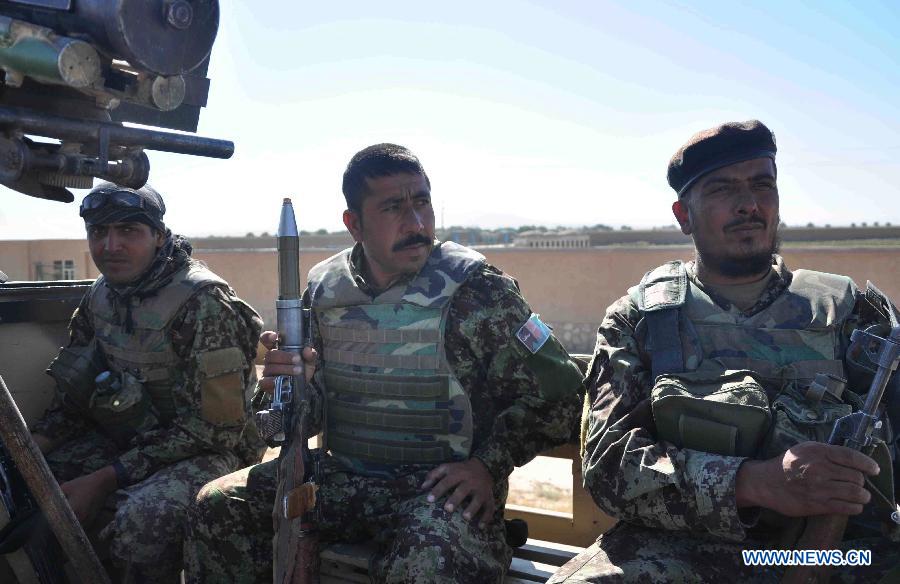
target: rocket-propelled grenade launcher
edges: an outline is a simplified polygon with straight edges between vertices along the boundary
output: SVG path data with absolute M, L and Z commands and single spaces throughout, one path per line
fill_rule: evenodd
M 277 525 L 274 549 L 274 581 L 279 584 L 318 584 L 319 562 L 317 528 L 320 513 L 316 495 L 320 461 L 320 449 L 310 451 L 307 440 L 310 433 L 313 402 L 309 385 L 304 374 L 277 377 L 271 409 L 257 413 L 260 428 L 266 440 L 282 446 L 278 461 L 278 482 L 273 515 Z M 277 237 L 279 289 L 276 310 L 279 349 L 301 356 L 305 341 L 305 322 L 300 283 L 299 264 L 299 237 L 291 200 L 284 198 Z
M 276 326 L 278 333 L 278 346 L 280 350 L 301 355 L 304 339 L 304 319 L 300 286 L 299 259 L 299 236 L 291 200 L 287 197 L 283 202 L 277 235 L 279 295 L 276 301 Z M 285 441 L 285 430 L 290 427 L 291 404 L 295 390 L 303 386 L 305 379 L 302 374 L 293 377 L 283 376 L 276 378 L 275 389 L 271 409 L 257 413 L 258 424 L 264 438 L 279 445 Z

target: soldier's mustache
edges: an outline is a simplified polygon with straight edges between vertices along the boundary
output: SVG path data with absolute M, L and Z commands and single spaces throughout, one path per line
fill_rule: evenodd
M 745 219 L 738 219 L 731 222 L 725 225 L 724 231 L 728 231 L 745 225 L 758 225 L 764 228 L 768 227 L 766 221 L 759 217 L 752 217 Z
M 112 261 L 116 262 L 123 261 L 127 261 L 129 258 L 125 255 L 118 255 L 113 254 L 109 255 L 104 255 L 100 257 L 100 261 L 103 262 Z
M 431 239 L 421 234 L 414 234 L 394 244 L 391 251 L 400 251 L 408 247 L 421 244 L 424 245 L 430 245 Z

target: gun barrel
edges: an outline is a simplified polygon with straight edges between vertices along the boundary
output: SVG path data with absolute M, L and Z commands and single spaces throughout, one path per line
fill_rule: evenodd
M 230 141 L 201 137 L 190 135 L 127 127 L 115 123 L 105 122 L 88 122 L 57 116 L 39 114 L 27 109 L 6 107 L 0 107 L 0 126 L 15 127 L 25 133 L 64 140 L 70 140 L 89 143 L 99 141 L 101 133 L 105 132 L 110 145 L 140 147 L 151 150 L 224 159 L 230 158 L 234 151 L 234 143 Z

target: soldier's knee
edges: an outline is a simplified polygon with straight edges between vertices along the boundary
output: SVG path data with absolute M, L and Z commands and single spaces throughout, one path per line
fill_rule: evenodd
M 121 550 L 120 557 L 128 557 L 130 545 L 140 545 L 143 549 L 156 550 L 147 554 L 150 558 L 165 548 L 170 547 L 172 541 L 179 541 L 186 510 L 183 504 L 175 505 L 171 501 L 161 500 L 155 505 L 142 504 L 122 505 L 116 512 L 111 522 L 103 529 L 111 536 L 112 548 Z
M 495 557 L 486 547 L 479 553 L 455 544 L 449 541 L 424 543 L 418 540 L 417 544 L 409 543 L 394 546 L 395 553 L 391 554 L 383 559 L 382 572 L 385 576 L 382 581 L 403 583 L 432 582 L 439 583 L 476 582 L 488 584 L 501 582 L 509 560 Z
M 216 481 L 212 481 L 201 488 L 196 495 L 192 503 L 192 507 L 204 508 L 218 504 L 220 500 L 224 495 L 223 490 L 218 486 Z
M 227 502 L 227 498 L 221 489 L 215 485 L 215 481 L 206 485 L 199 491 L 190 504 L 188 511 L 188 525 L 194 527 L 206 525 L 215 517 L 220 515 Z

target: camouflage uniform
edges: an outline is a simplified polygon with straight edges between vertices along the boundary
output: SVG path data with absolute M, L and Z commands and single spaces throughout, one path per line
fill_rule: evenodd
M 102 276 L 81 302 L 70 323 L 71 343 L 50 366 L 60 390 L 55 403 L 31 429 L 58 444 L 46 457 L 53 473 L 62 483 L 112 464 L 120 488 L 108 498 L 99 518 L 89 527 L 102 556 L 107 554 L 124 580 L 161 582 L 178 581 L 182 563 L 183 520 L 195 493 L 208 481 L 260 458 L 264 446 L 250 415 L 250 392 L 255 386 L 254 356 L 261 322 L 257 314 L 216 277 L 189 258 L 190 248 L 183 245 L 163 250 L 162 269 L 152 270 L 139 287 L 146 297 L 113 299 L 112 324 L 101 319 L 94 310 L 106 311 L 107 306 L 96 302 L 104 284 Z M 140 379 L 133 409 L 114 407 L 127 395 L 127 382 L 111 398 L 100 393 L 92 383 L 82 383 L 98 372 L 82 365 L 90 360 L 100 369 L 109 369 L 126 380 L 128 374 Z M 175 316 L 162 322 L 145 305 L 167 301 L 173 288 L 187 282 L 197 285 L 181 294 L 188 297 L 178 306 L 166 307 Z M 163 340 L 155 352 L 117 350 L 116 343 L 126 346 L 150 335 L 145 326 L 155 326 Z M 138 370 L 122 367 L 123 359 L 144 360 L 146 368 Z M 184 276 L 193 273 L 202 274 L 202 281 Z
M 549 582 L 718 582 L 723 581 L 778 582 L 782 568 L 744 566 L 741 549 L 789 549 L 790 539 L 783 539 L 786 526 L 798 524 L 767 510 L 737 508 L 735 500 L 736 473 L 748 454 L 726 455 L 679 446 L 659 436 L 662 421 L 650 394 L 664 380 L 651 375 L 652 362 L 646 313 L 639 309 L 635 288 L 609 308 L 598 332 L 597 345 L 586 383 L 588 387 L 583 424 L 583 465 L 585 485 L 600 508 L 622 521 L 594 544 L 559 570 Z M 867 381 L 842 362 L 852 330 L 886 320 L 847 278 L 807 271 L 802 278 L 808 287 L 804 294 L 795 294 L 790 286 L 795 277 L 776 255 L 772 277 L 755 305 L 743 313 L 697 282 L 692 263 L 687 266 L 691 294 L 706 293 L 712 301 L 706 314 L 690 313 L 690 323 L 680 322 L 680 330 L 694 330 L 712 322 L 759 322 L 758 328 L 746 327 L 753 340 L 742 343 L 743 350 L 734 350 L 726 339 L 720 339 L 720 348 L 696 346 L 704 334 L 680 334 L 686 371 L 702 371 L 705 361 L 736 370 L 743 363 L 752 363 L 775 413 L 768 433 L 761 438 L 771 451 L 751 454 L 755 458 L 767 458 L 783 452 L 790 444 L 778 442 L 781 409 L 793 389 L 786 377 L 804 366 L 797 356 L 815 361 L 817 367 L 843 369 L 850 382 L 844 398 L 858 404 L 853 388 L 868 388 Z M 872 549 L 873 566 L 837 569 L 831 581 L 874 582 L 899 561 L 895 528 L 888 538 L 880 530 L 890 528 L 888 514 L 869 503 L 863 515 L 852 520 L 841 549 Z M 801 332 L 814 318 L 817 308 L 823 322 L 818 331 L 831 331 L 832 346 L 815 346 L 814 333 Z M 787 348 L 775 344 L 772 335 L 793 334 L 810 345 Z M 828 293 L 836 281 L 846 287 L 846 295 Z M 793 435 L 792 444 L 809 438 Z M 712 436 L 705 436 L 707 446 L 715 441 Z M 822 426 L 818 435 L 828 438 Z
M 471 455 L 482 461 L 494 478 L 496 511 L 483 531 L 463 519 L 460 512 L 445 513 L 441 501 L 429 503 L 419 487 L 433 464 L 396 466 L 392 469 L 368 467 L 363 473 L 334 456 L 326 457 L 318 494 L 323 514 L 320 533 L 324 542 L 373 540 L 378 546 L 369 571 L 376 582 L 501 582 L 512 555 L 504 539 L 503 510 L 511 471 L 545 449 L 569 440 L 578 414 L 580 372 L 553 336 L 534 354 L 515 338 L 532 314 L 513 280 L 482 260 L 451 297 L 443 333 L 443 348 L 449 366 L 472 407 Z M 272 503 L 275 497 L 275 460 L 219 479 L 204 488 L 193 507 L 185 553 L 187 582 L 272 582 Z M 325 387 L 328 350 L 322 351 L 321 321 L 313 326 L 313 342 L 323 359 L 314 379 L 317 387 Z M 359 269 L 360 247 L 356 247 L 348 262 L 357 290 L 374 297 L 379 295 L 367 286 Z M 410 291 L 410 279 L 382 293 L 388 294 L 397 287 Z M 436 247 L 431 259 L 437 258 L 441 247 Z

